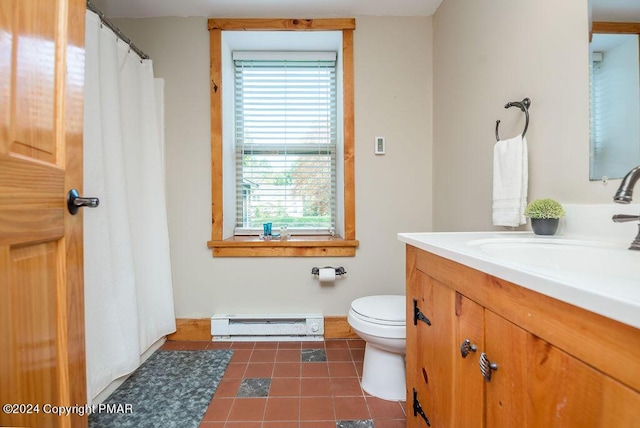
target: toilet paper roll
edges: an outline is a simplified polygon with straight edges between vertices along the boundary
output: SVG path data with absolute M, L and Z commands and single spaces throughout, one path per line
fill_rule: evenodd
M 322 268 L 320 269 L 319 270 L 319 280 L 322 282 L 334 282 L 336 277 L 334 268 Z

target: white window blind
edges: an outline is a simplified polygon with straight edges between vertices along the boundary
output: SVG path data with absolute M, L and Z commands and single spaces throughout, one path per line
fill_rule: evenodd
M 274 234 L 285 224 L 291 234 L 323 234 L 336 226 L 336 152 L 337 142 L 336 53 L 315 52 L 295 53 L 258 53 L 234 52 L 235 84 L 235 134 L 237 211 L 235 234 L 261 234 L 263 223 L 272 222 Z
M 597 173 L 597 164 L 596 160 L 600 158 L 602 149 L 600 120 L 601 116 L 601 103 L 599 79 L 598 72 L 600 68 L 600 64 L 599 61 L 590 61 L 590 147 L 590 174 L 592 179 L 594 178 L 594 174 Z

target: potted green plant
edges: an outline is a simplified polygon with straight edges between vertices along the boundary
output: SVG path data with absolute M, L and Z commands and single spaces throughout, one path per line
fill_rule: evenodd
M 525 216 L 530 218 L 533 232 L 538 235 L 554 235 L 558 227 L 559 219 L 565 215 L 565 212 L 560 203 L 549 198 L 535 200 L 528 205 L 525 210 Z

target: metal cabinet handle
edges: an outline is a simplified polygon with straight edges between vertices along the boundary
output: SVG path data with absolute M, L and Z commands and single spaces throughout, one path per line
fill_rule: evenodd
M 484 352 L 480 356 L 479 362 L 480 370 L 486 382 L 490 382 L 491 378 L 492 371 L 498 369 L 498 365 L 494 362 L 492 363 Z
M 96 197 L 80 197 L 78 192 L 76 189 L 72 189 L 68 192 L 67 199 L 67 208 L 71 215 L 76 215 L 80 207 L 84 207 L 95 208 L 99 206 L 99 199 Z
M 470 352 L 474 352 L 474 354 L 477 350 L 477 346 L 475 344 L 471 344 L 471 343 L 469 339 L 465 339 L 465 341 L 461 344 L 460 349 L 461 354 L 462 358 L 466 358 L 470 353 Z

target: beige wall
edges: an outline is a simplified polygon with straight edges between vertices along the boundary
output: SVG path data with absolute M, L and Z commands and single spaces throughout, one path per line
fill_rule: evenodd
M 351 299 L 368 293 L 403 293 L 404 249 L 394 236 L 401 231 L 429 231 L 433 225 L 436 230 L 491 230 L 492 160 L 495 120 L 500 118 L 503 137 L 518 134 L 524 122 L 520 110 L 502 108 L 507 101 L 532 98 L 531 121 L 528 133 L 530 177 L 528 198 L 553 197 L 565 203 L 609 203 L 617 183 L 588 182 L 588 103 L 587 0 L 516 2 L 509 0 L 444 0 L 433 18 L 358 17 L 355 35 L 356 146 L 356 190 L 357 234 L 362 244 L 355 258 L 331 259 L 213 259 L 205 244 L 210 234 L 210 174 L 208 68 L 208 38 L 205 18 L 164 18 L 115 21 L 153 59 L 157 76 L 166 78 L 167 174 L 170 230 L 177 316 L 182 317 L 208 316 L 215 312 L 272 312 L 317 311 L 329 315 L 345 315 Z M 333 287 L 321 288 L 309 273 L 313 266 L 343 265 L 349 273 Z M 387 156 L 373 156 L 373 138 L 377 135 L 387 136 Z
M 521 132 L 525 117 L 518 108 L 504 109 L 504 103 L 528 97 L 532 100 L 530 124 L 527 135 L 529 150 L 529 201 L 539 197 L 552 197 L 566 203 L 610 203 L 617 184 L 613 180 L 606 186 L 599 182 L 589 183 L 588 135 L 588 17 L 586 0 L 542 0 L 532 1 L 492 0 L 471 1 L 463 0 L 444 0 L 433 17 L 434 35 L 434 228 L 441 231 L 491 230 L 492 167 L 495 121 L 501 119 L 501 137 L 514 136 Z
M 404 246 L 395 238 L 398 232 L 431 230 L 432 220 L 431 200 L 432 188 L 432 19 L 427 17 L 405 18 L 358 17 L 355 35 L 356 230 L 360 245 L 355 258 L 263 258 L 213 259 L 205 244 L 210 238 L 210 175 L 209 48 L 205 18 L 176 18 L 120 19 L 114 21 L 136 44 L 153 58 L 156 76 L 166 79 L 166 147 L 168 207 L 176 313 L 177 317 L 206 317 L 216 313 L 269 313 L 318 312 L 328 315 L 346 315 L 351 299 L 369 294 L 404 293 Z M 323 288 L 310 274 L 312 266 L 344 266 L 348 274 L 333 286 Z M 373 154 L 374 136 L 386 136 L 387 154 L 379 157 Z

